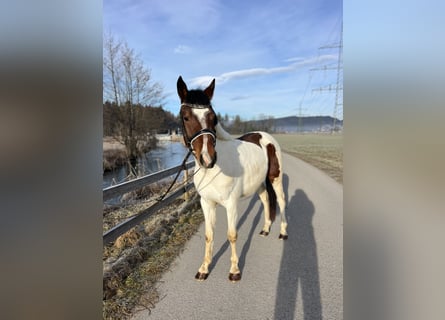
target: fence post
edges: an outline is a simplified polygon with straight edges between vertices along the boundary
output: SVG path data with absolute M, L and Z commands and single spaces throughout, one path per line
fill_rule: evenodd
M 186 185 L 188 180 L 188 170 L 189 169 L 185 168 L 184 173 L 184 185 Z M 184 194 L 184 200 L 187 201 L 189 200 L 189 194 L 188 189 Z

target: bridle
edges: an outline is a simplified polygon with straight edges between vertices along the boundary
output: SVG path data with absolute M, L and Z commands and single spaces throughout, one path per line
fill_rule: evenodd
M 201 136 L 205 135 L 209 135 L 212 136 L 213 140 L 213 147 L 217 146 L 216 145 L 216 133 L 214 130 L 206 128 L 200 130 L 194 134 L 190 137 L 188 136 L 185 127 L 184 120 L 181 116 L 182 130 L 183 134 L 186 145 L 189 150 L 193 152 L 194 151 L 193 144 L 194 141 Z M 202 109 L 211 108 L 211 105 L 205 105 L 191 104 L 183 103 L 182 102 L 181 107 L 185 106 L 189 107 L 193 109 Z

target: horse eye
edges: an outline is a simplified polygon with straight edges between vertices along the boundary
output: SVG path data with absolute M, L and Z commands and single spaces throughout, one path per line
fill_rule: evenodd
M 188 121 L 190 119 L 187 117 L 182 118 L 185 120 L 183 121 Z

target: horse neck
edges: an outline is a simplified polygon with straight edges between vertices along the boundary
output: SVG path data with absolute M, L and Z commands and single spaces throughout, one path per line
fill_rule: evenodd
M 216 135 L 217 139 L 223 140 L 226 141 L 234 140 L 230 134 L 224 130 L 222 126 L 218 123 L 215 127 Z

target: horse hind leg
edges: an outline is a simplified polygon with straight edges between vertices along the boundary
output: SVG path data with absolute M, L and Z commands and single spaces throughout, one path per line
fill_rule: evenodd
M 286 203 L 285 198 L 285 194 L 283 190 L 282 180 L 282 176 L 280 174 L 280 177 L 273 182 L 272 185 L 277 197 L 277 201 L 279 206 L 281 219 L 280 232 L 279 239 L 286 240 L 288 239 L 287 228 L 287 222 L 285 213 Z
M 216 203 L 207 200 L 201 197 L 201 205 L 205 218 L 205 253 L 203 262 L 194 278 L 200 281 L 202 281 L 207 279 L 209 273 L 208 269 L 213 257 L 214 230 L 216 218 Z
M 269 162 L 268 165 L 268 172 L 266 182 L 266 186 L 268 191 L 269 191 L 272 221 L 275 219 L 276 206 L 277 201 L 280 209 L 281 219 L 280 234 L 279 239 L 285 240 L 288 238 L 287 231 L 287 223 L 285 215 L 285 197 L 283 189 L 282 180 L 282 163 L 281 152 L 278 144 L 270 143 L 267 146 L 267 154 Z
M 271 219 L 270 218 L 270 211 L 269 198 L 267 190 L 265 186 L 266 185 L 262 185 L 258 191 L 258 194 L 261 201 L 263 205 L 265 222 L 261 232 L 260 233 L 261 236 L 268 236 L 270 231 L 270 227 L 272 223 Z

